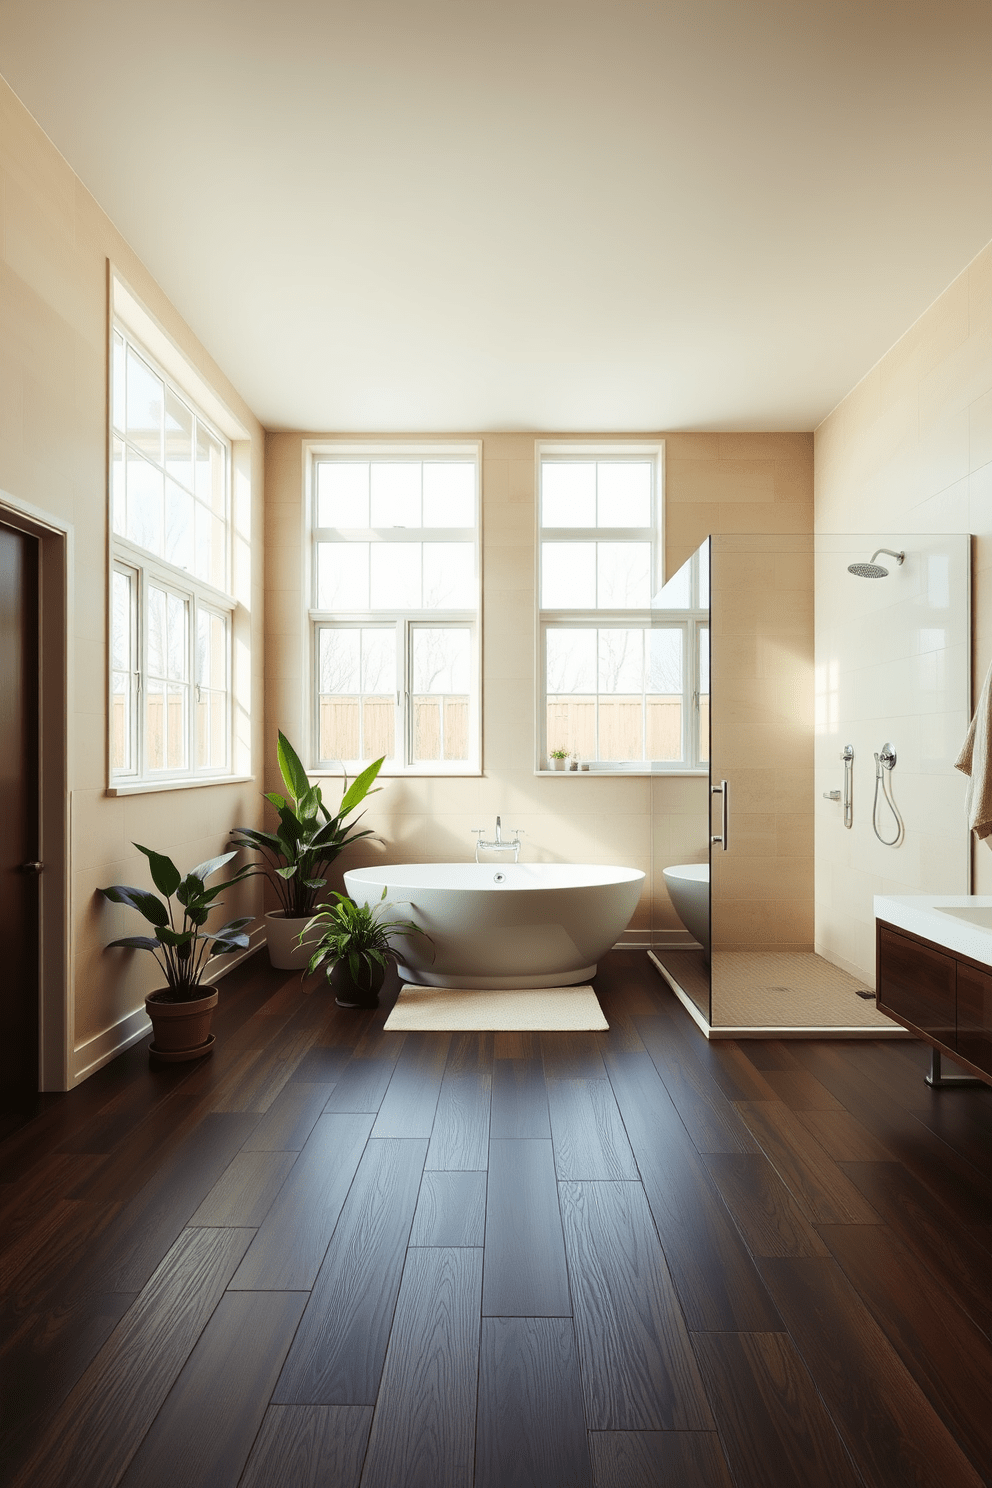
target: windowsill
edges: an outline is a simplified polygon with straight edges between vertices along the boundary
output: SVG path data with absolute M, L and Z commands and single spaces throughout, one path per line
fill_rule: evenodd
M 249 775 L 202 777 L 192 779 L 174 779 L 151 782 L 146 781 L 129 784 L 112 785 L 107 787 L 106 794 L 112 797 L 153 793 L 246 783 L 254 781 L 256 777 Z
M 535 768 L 534 772 L 535 777 L 600 779 L 607 778 L 614 780 L 629 778 L 708 778 L 710 772 L 707 767 L 635 769 L 624 769 L 614 770 L 601 768 L 582 770 L 550 770 L 546 768 Z

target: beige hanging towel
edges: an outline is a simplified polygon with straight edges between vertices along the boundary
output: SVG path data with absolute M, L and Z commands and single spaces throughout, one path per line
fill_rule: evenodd
M 970 777 L 966 800 L 966 815 L 969 828 L 980 839 L 988 838 L 992 832 L 992 736 L 992 667 L 984 682 L 976 710 L 960 753 L 954 766 Z

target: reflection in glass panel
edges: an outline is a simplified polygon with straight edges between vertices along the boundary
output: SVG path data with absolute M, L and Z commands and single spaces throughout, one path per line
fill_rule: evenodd
M 646 608 L 650 603 L 650 577 L 651 545 L 647 543 L 598 543 L 597 548 L 597 608 Z
M 474 545 L 470 543 L 424 543 L 423 548 L 423 608 L 471 609 L 475 601 Z
M 699 650 L 699 755 L 701 762 L 709 762 L 710 696 L 710 635 L 708 627 L 700 627 L 698 635 Z
M 367 461 L 344 462 L 324 461 L 317 464 L 317 523 L 318 527 L 366 528 L 370 525 L 369 510 L 369 465 Z
M 164 388 L 162 381 L 129 346 L 126 353 L 126 391 L 127 435 L 129 442 L 158 464 L 162 465 L 162 431 Z
M 471 633 L 467 628 L 417 626 L 412 633 L 412 668 L 413 680 L 412 711 L 413 758 L 417 761 L 444 760 L 467 760 L 469 748 L 469 684 L 471 672 Z
M 163 543 L 163 473 L 128 447 L 126 464 L 127 510 L 127 536 L 129 540 L 155 554 L 161 555 Z
M 191 492 L 194 486 L 193 449 L 194 418 L 191 409 L 169 388 L 165 390 L 165 459 L 167 475 Z
M 542 607 L 546 609 L 594 608 L 596 603 L 596 545 L 592 543 L 563 543 L 545 542 L 541 544 Z
M 710 543 L 707 537 L 697 551 L 698 580 L 699 586 L 698 604 L 700 608 L 708 609 L 710 604 Z
M 421 526 L 421 463 L 391 462 L 374 462 L 371 467 L 371 526 L 378 529 L 399 526 L 414 528 Z
M 637 527 L 646 528 L 651 525 L 651 501 L 652 467 L 650 462 L 599 462 L 597 466 L 598 487 L 597 502 L 597 525 L 601 527 Z
M 421 579 L 422 543 L 381 542 L 370 544 L 370 609 L 421 609 Z
M 655 608 L 676 609 L 685 609 L 691 606 L 691 573 L 694 560 L 690 559 L 674 574 L 656 595 L 652 603 Z
M 647 632 L 646 727 L 645 758 L 676 763 L 684 758 L 683 730 L 684 680 L 684 631 L 680 628 L 659 628 Z
M 593 461 L 575 462 L 543 461 L 541 468 L 542 512 L 541 521 L 544 527 L 594 527 L 596 523 L 596 467 Z
M 317 606 L 320 610 L 333 611 L 365 610 L 369 608 L 369 543 L 319 543 L 317 549 Z
M 425 462 L 423 466 L 423 525 L 427 527 L 471 527 L 475 525 L 475 465 L 467 462 Z

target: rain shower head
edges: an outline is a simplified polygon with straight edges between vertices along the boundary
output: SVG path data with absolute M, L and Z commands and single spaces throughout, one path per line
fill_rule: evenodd
M 897 565 L 904 563 L 905 555 L 904 551 L 897 552 L 885 549 L 878 549 L 872 556 L 872 561 L 865 563 L 855 563 L 848 565 L 848 572 L 858 577 L 871 578 L 883 578 L 889 575 L 889 570 L 885 567 L 875 563 L 875 559 L 882 553 L 895 558 Z

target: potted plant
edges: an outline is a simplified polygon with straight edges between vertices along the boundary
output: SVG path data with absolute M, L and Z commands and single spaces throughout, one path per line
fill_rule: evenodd
M 136 909 L 153 927 L 153 936 L 129 936 L 110 942 L 110 946 L 151 951 L 164 973 L 167 986 L 146 995 L 145 1006 L 154 1030 L 150 1053 L 169 1062 L 194 1059 L 210 1053 L 215 1039 L 209 1028 L 218 997 L 216 987 L 203 985 L 203 974 L 214 957 L 247 948 L 249 939 L 243 928 L 250 923 L 252 916 L 238 917 L 214 932 L 203 929 L 212 909 L 219 908 L 217 894 L 249 875 L 244 867 L 231 878 L 208 889 L 205 881 L 237 855 L 233 851 L 205 861 L 183 877 L 171 859 L 136 843 L 132 844 L 148 858 L 152 880 L 165 902 L 149 891 L 127 885 L 115 885 L 99 891 L 110 901 Z
M 387 890 L 385 886 L 378 903 L 357 903 L 346 895 L 334 893 L 335 902 L 321 907 L 307 926 L 318 936 L 306 969 L 309 975 L 325 964 L 328 983 L 336 987 L 335 1003 L 344 1008 L 376 1008 L 389 960 L 396 959 L 397 953 L 392 944 L 393 937 L 410 933 L 426 935 L 425 931 L 411 921 L 382 920 Z
M 561 749 L 550 750 L 548 756 L 550 769 L 559 771 L 564 770 L 569 756 L 567 750 Z
M 265 797 L 276 809 L 280 822 L 274 833 L 241 826 L 232 830 L 231 842 L 256 854 L 259 860 L 249 866 L 247 873 L 264 875 L 277 893 L 280 908 L 265 915 L 268 948 L 271 964 L 278 969 L 303 969 L 313 946 L 300 938 L 314 913 L 320 893 L 326 887 L 325 871 L 347 844 L 372 835 L 370 830 L 357 831 L 345 820 L 369 793 L 385 757 L 381 757 L 362 772 L 346 790 L 334 816 L 323 803 L 320 787 L 311 785 L 298 755 L 280 730 L 277 749 L 278 761 L 287 794 L 266 793 Z

